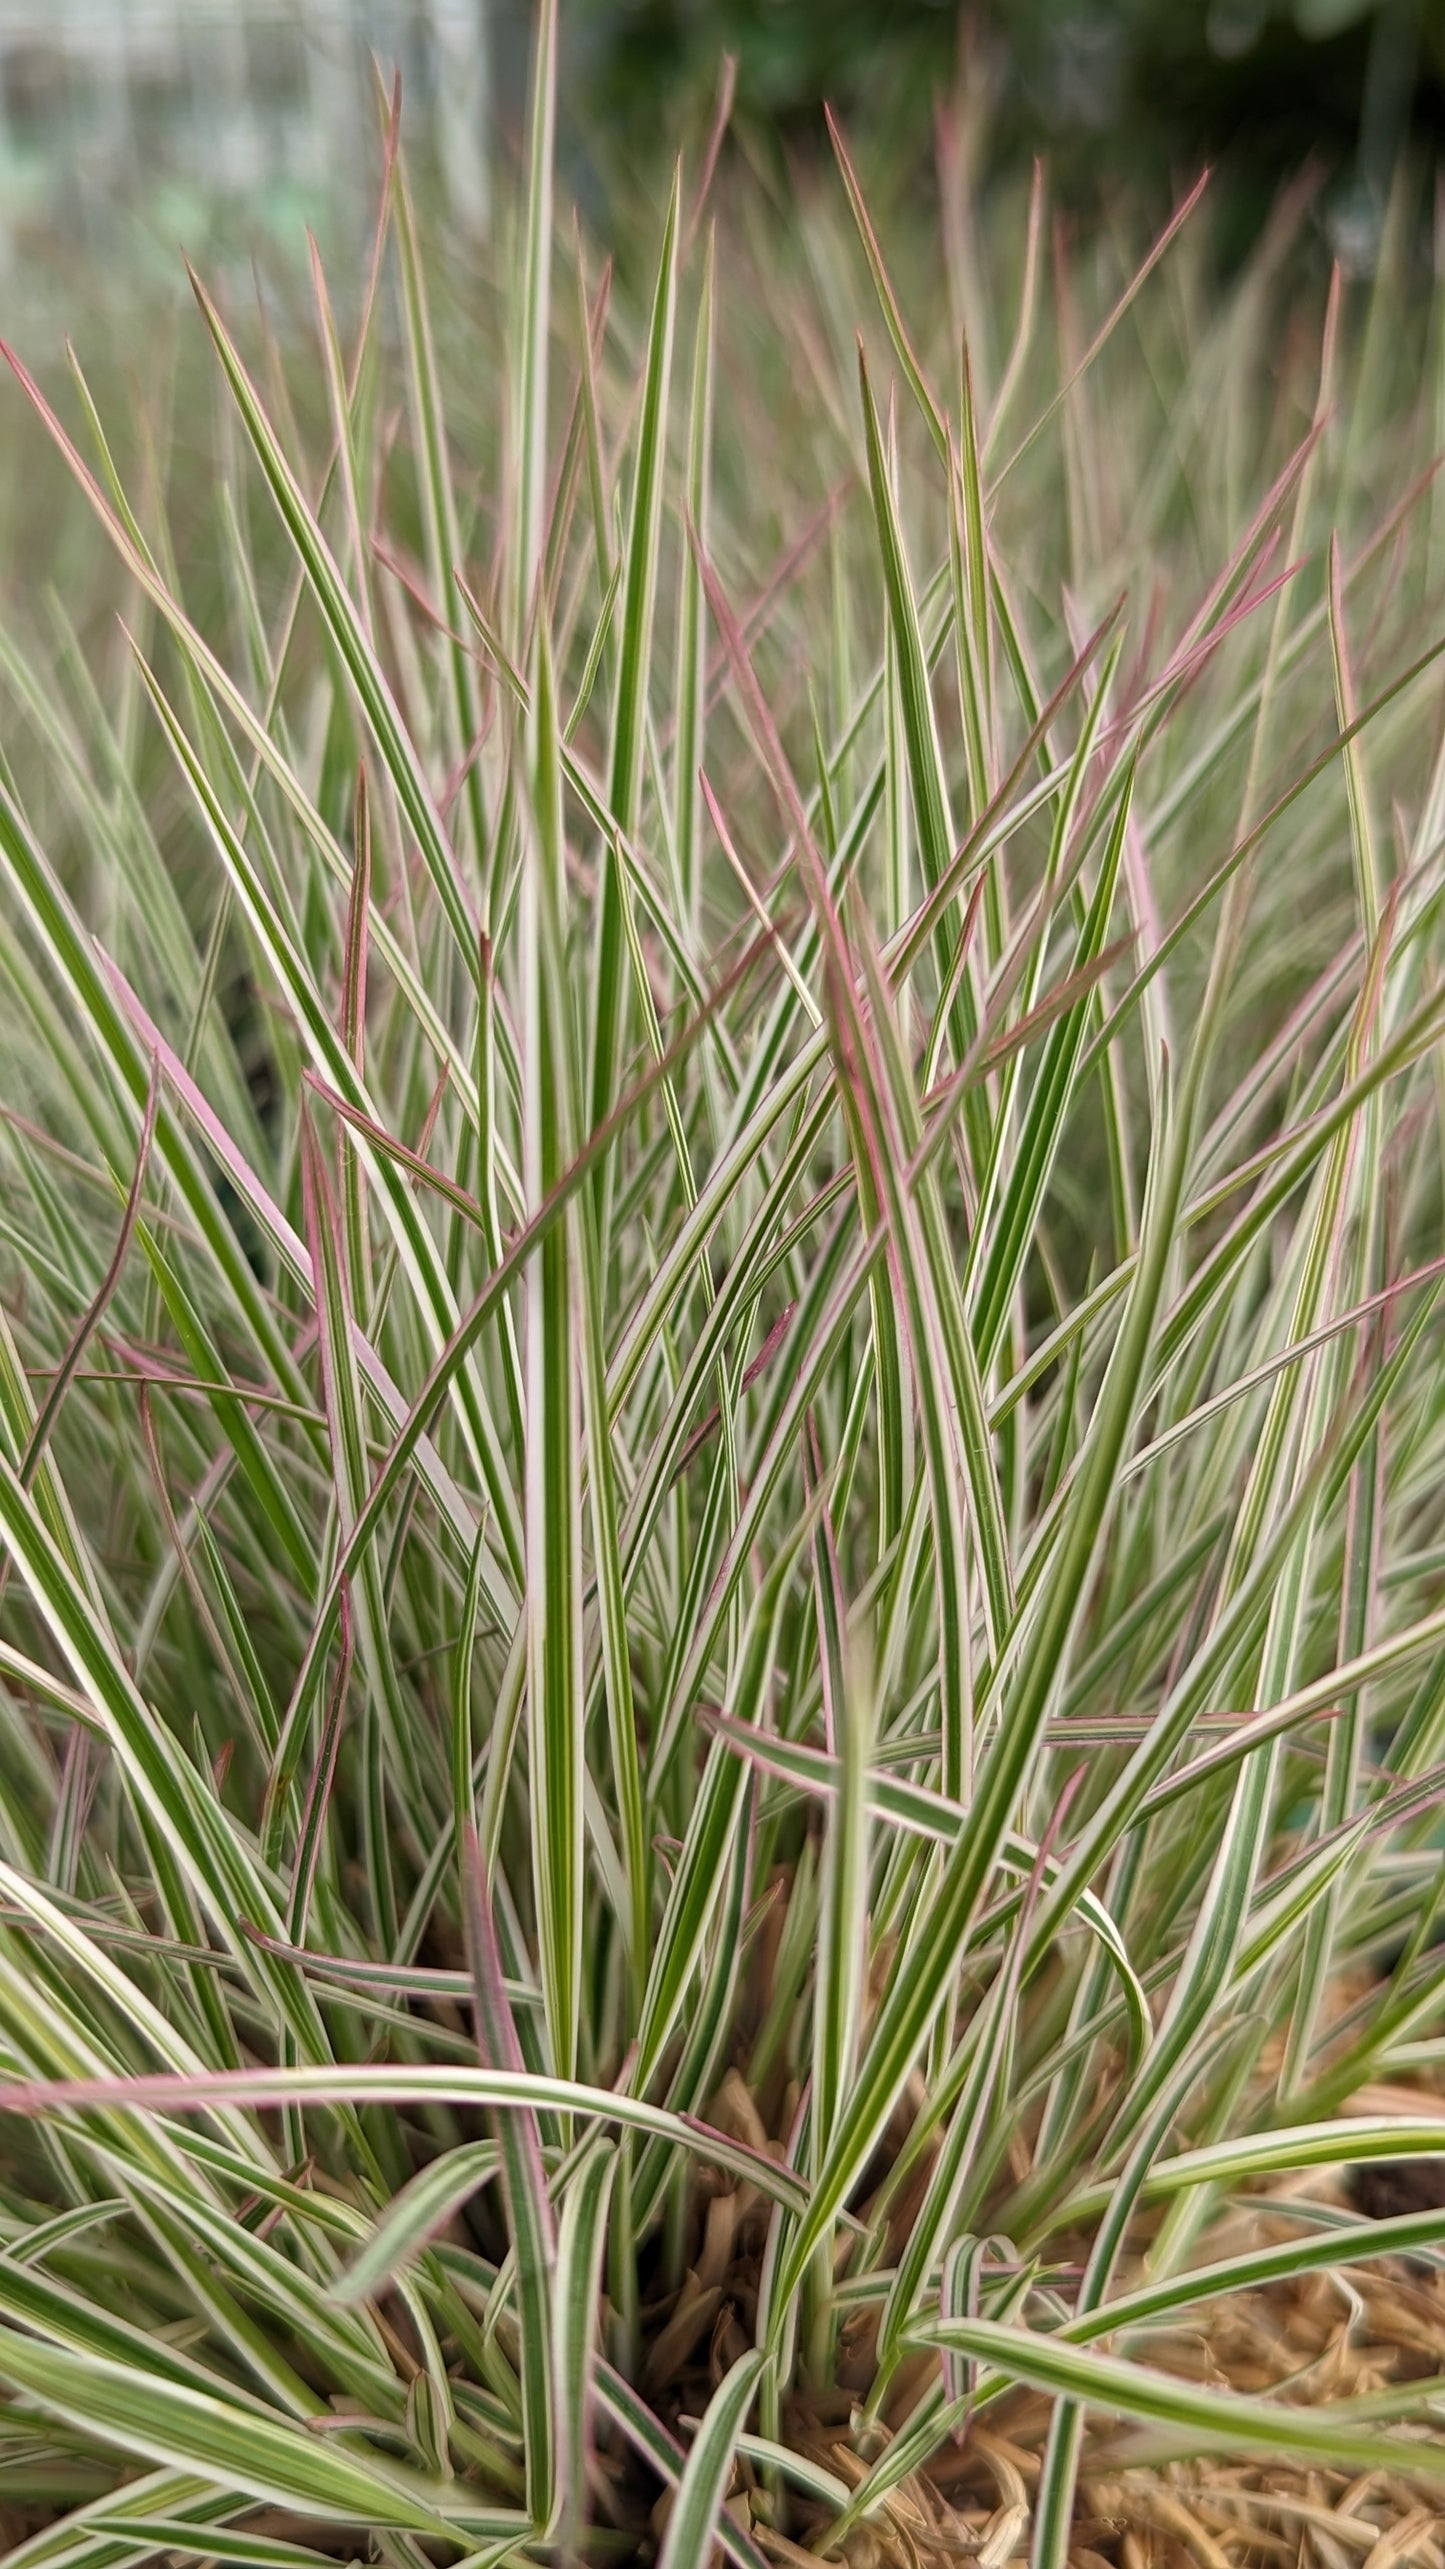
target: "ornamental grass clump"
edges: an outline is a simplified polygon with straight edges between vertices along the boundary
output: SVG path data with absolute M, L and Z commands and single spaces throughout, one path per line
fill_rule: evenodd
M 3 675 L 0 1309 L 0 2511 L 23 2569 L 519 2559 L 1107 2563 L 1421 2556 L 1444 2476 L 1437 2187 L 1374 2220 L 1341 2172 L 1442 2165 L 1439 1803 L 1445 1769 L 1445 1375 L 1441 1362 L 1445 824 L 1436 351 L 1395 234 L 1374 284 L 1310 293 L 1298 204 L 1226 287 L 1190 197 L 1141 267 L 1050 232 L 1040 188 L 1017 226 L 976 227 L 962 126 L 942 122 L 938 253 L 903 223 L 897 291 L 845 146 L 782 207 L 713 153 L 673 188 L 649 303 L 552 211 L 553 8 L 543 10 L 526 197 L 484 290 L 415 215 L 391 114 L 376 262 L 344 333 L 318 270 L 309 345 L 236 327 L 197 283 L 223 426 L 188 373 L 128 461 L 80 373 L 54 402 L 15 360 L 10 434 L 49 435 L 104 537 L 83 596 L 14 603 Z

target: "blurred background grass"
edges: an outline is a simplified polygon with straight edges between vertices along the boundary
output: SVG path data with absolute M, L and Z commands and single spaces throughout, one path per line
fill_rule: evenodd
M 564 169 L 572 189 L 594 212 L 652 179 L 667 150 L 705 121 L 724 53 L 738 57 L 736 136 L 752 157 L 776 165 L 816 147 L 825 97 L 838 104 L 901 193 L 932 188 L 932 104 L 942 93 L 963 100 L 976 178 L 1004 183 L 1045 154 L 1054 202 L 1087 215 L 1126 194 L 1145 210 L 1161 205 L 1206 161 L 1217 166 L 1215 239 L 1225 260 L 1244 255 L 1284 183 L 1307 170 L 1313 179 L 1309 238 L 1359 272 L 1375 264 L 1392 181 L 1410 173 L 1417 254 L 1433 265 L 1437 173 L 1445 147 L 1445 0 L 965 0 L 622 0 L 568 0 L 563 12 Z M 295 255 L 310 224 L 333 254 L 363 240 L 375 181 L 369 56 L 402 70 L 413 159 L 426 161 L 461 232 L 485 229 L 520 120 L 529 41 L 527 0 L 0 0 L 0 291 L 12 333 L 102 295 L 147 298 L 174 269 L 179 244 L 205 263 Z
M 1191 225 L 1197 294 L 1262 251 L 1274 312 L 1313 335 L 1331 261 L 1388 289 L 1370 305 L 1401 324 L 1375 339 L 1382 388 L 1397 341 L 1436 347 L 1445 237 L 1445 0 L 561 0 L 560 182 L 619 269 L 623 308 L 640 303 L 675 150 L 697 170 L 715 116 L 724 59 L 736 58 L 736 91 L 722 171 L 755 227 L 770 199 L 778 219 L 753 244 L 761 273 L 804 254 L 789 211 L 836 181 L 821 111 L 839 106 L 910 308 L 924 313 L 941 288 L 939 215 L 989 227 L 985 258 L 960 245 L 966 266 L 996 286 L 1022 255 L 1031 167 L 1045 160 L 1054 260 L 1068 243 L 1116 274 L 1207 162 L 1215 170 L 1205 213 Z M 134 426 L 125 467 L 186 512 L 204 509 L 218 443 L 233 432 L 188 312 L 183 252 L 236 314 L 260 307 L 282 342 L 315 346 L 306 231 L 317 233 L 338 312 L 353 318 L 366 274 L 381 173 L 376 66 L 402 79 L 407 151 L 452 318 L 476 353 L 498 321 L 483 236 L 511 225 L 531 48 L 533 0 L 0 0 L 0 330 L 63 395 L 64 338 L 74 338 L 111 418 Z M 56 592 L 86 601 L 81 624 L 98 632 L 115 603 L 97 533 L 39 438 L 12 440 L 0 471 L 0 586 L 27 626 Z M 986 296 L 968 314 L 976 360 L 987 370 L 997 321 Z M 215 541 L 195 536 L 190 581 L 219 576 Z M 770 383 L 773 415 L 796 416 L 790 387 Z

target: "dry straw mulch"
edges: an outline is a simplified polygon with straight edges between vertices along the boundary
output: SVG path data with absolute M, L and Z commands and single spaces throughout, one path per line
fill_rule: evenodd
M 1408 2468 L 1363 2476 L 1295 2465 L 1181 2457 L 1161 2435 L 1092 2421 L 1080 2473 L 1070 2569 L 1385 2569 L 1445 2569 L 1445 2512 L 1438 2485 L 1413 2478 Z M 1445 2375 L 1445 2258 L 1429 2265 L 1393 2259 L 1208 2303 L 1184 2323 L 1134 2333 L 1129 2348 L 1152 2366 L 1219 2389 L 1295 2403 L 1370 2401 L 1400 2408 L 1400 2441 L 1445 2436 L 1445 2389 L 1420 2423 L 1427 2383 Z M 890 2500 L 887 2513 L 852 2535 L 838 2554 L 853 2569 L 937 2569 L 966 2560 L 980 2569 L 1025 2569 L 1032 2535 L 1032 2500 L 1048 2429 L 1050 2403 L 1023 2391 L 1000 2403 Z M 826 2517 L 791 2497 L 785 2535 L 773 2528 L 763 2492 L 744 2466 L 728 2503 L 761 2550 L 781 2564 L 818 2564 Z M 695 2277 L 682 2299 L 693 2311 L 688 2411 L 703 2406 L 706 2374 L 731 2356 L 739 2316 L 720 2275 L 699 2295 Z M 788 2440 L 849 2484 L 866 2472 L 846 2413 L 829 2421 L 791 2414 Z M 1243 2206 L 1227 2212 L 1198 2244 L 1200 2264 L 1298 2233 L 1285 2214 Z M 1375 2206 L 1347 2181 L 1315 2172 L 1272 2193 L 1359 2211 L 1416 2208 L 1403 2200 Z M 1439 2162 L 1418 2173 L 1425 2200 L 1439 2201 Z M 1417 2171 L 1400 2169 L 1391 2182 L 1409 2190 Z M 1357 2098 L 1361 2110 L 1380 2110 L 1382 2097 Z M 654 2537 L 666 2519 L 666 2503 L 653 2512 Z

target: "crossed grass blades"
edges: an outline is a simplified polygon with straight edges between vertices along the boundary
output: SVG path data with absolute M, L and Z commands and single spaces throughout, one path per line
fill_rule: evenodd
M 1232 290 L 1212 287 L 1191 199 L 1138 273 L 1054 239 L 1038 188 L 1007 252 L 975 225 L 962 126 L 940 128 L 941 243 L 903 317 L 849 160 L 780 209 L 749 179 L 678 181 L 640 309 L 552 211 L 553 14 L 542 17 L 526 198 L 487 300 L 420 236 L 391 113 L 375 267 L 346 340 L 316 273 L 313 354 L 238 341 L 198 284 L 227 408 L 198 504 L 190 383 L 124 469 L 77 365 L 62 416 L 11 360 L 119 566 L 5 638 L 1 1389 L 0 2507 L 24 2569 L 123 2569 L 150 2560 L 637 2558 L 1064 2561 L 1099 2492 L 1149 2452 L 1294 2466 L 1316 2493 L 1375 2471 L 1411 2505 L 1445 2480 L 1428 2359 L 1343 2402 L 1278 2364 L 1238 2391 L 1187 2358 L 1216 2312 L 1337 2288 L 1345 2311 L 1445 2241 L 1445 2213 L 1362 2220 L 1328 2171 L 1441 2154 L 1438 1814 L 1445 1747 L 1445 1379 L 1440 1362 L 1445 771 L 1436 657 L 1445 516 L 1432 479 L 1439 357 L 1392 261 L 1296 333 L 1278 281 L 1296 205 Z

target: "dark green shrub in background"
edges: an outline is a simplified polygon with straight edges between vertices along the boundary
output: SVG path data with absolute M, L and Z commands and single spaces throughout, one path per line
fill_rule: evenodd
M 1045 150 L 1058 177 L 1078 188 L 1122 178 L 1156 192 L 1181 167 L 1219 160 L 1238 184 L 1242 225 L 1304 161 L 1316 156 L 1336 179 L 1335 225 L 1359 235 L 1367 203 L 1382 201 L 1402 144 L 1412 135 L 1433 155 L 1445 134 L 1445 13 L 1434 0 L 979 0 L 961 12 L 939 0 L 726 0 L 581 0 L 572 22 L 575 93 L 583 118 L 600 134 L 633 138 L 653 120 L 660 90 L 710 82 L 722 50 L 738 55 L 740 112 L 757 128 L 802 134 L 817 127 L 820 102 L 830 97 L 900 137 L 918 132 L 921 111 L 964 53 L 970 87 L 986 102 L 992 146 L 1003 158 Z

